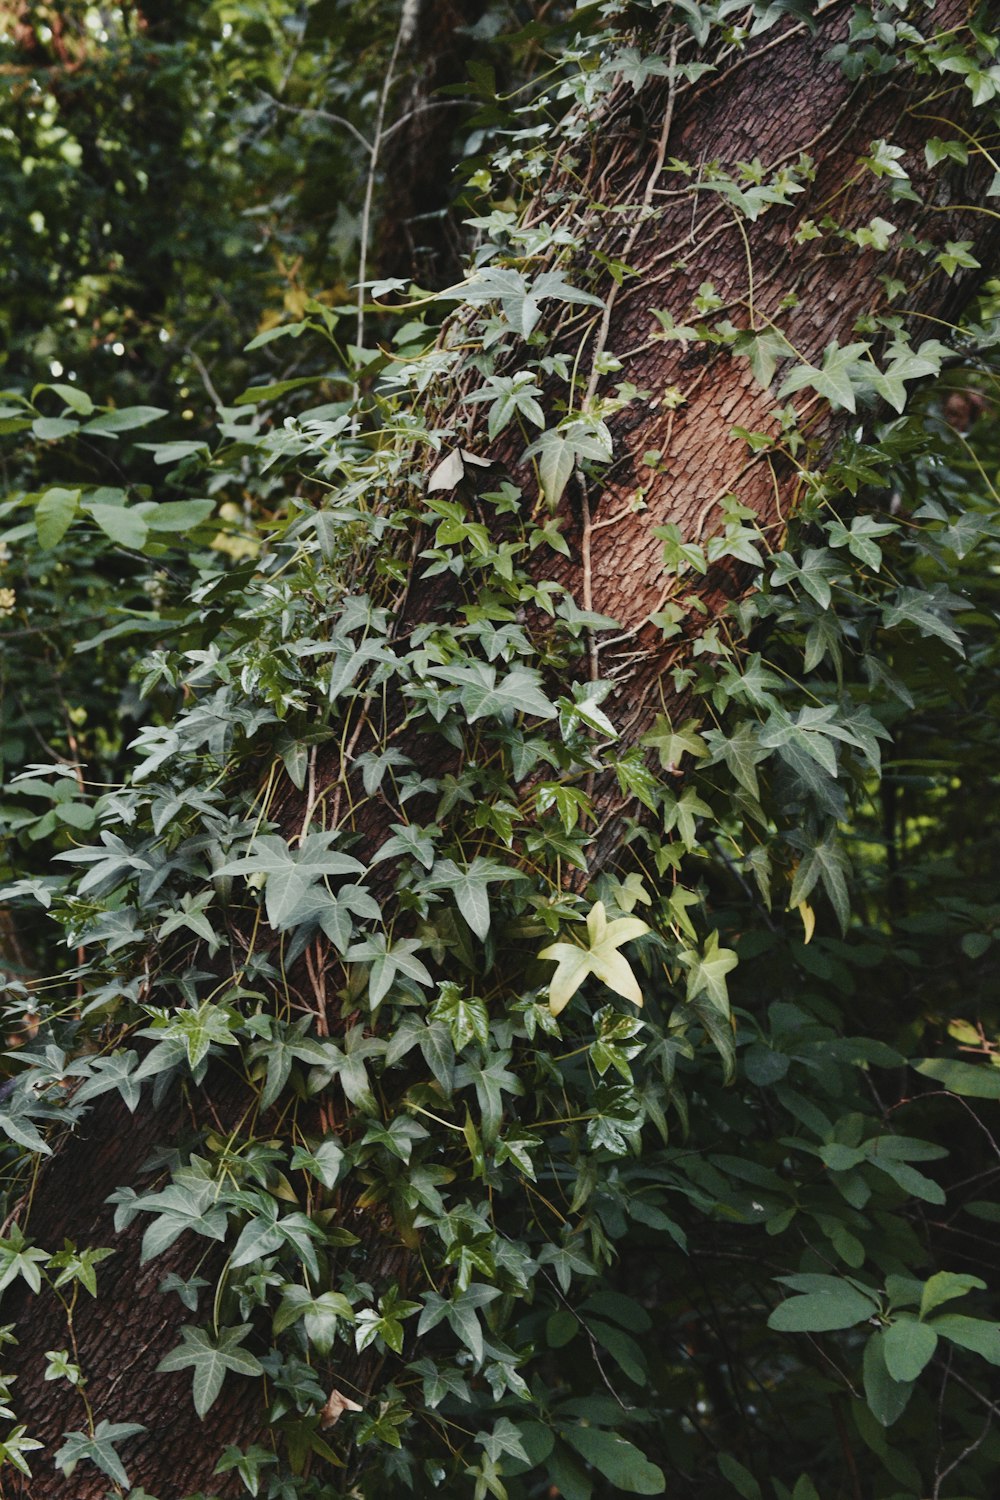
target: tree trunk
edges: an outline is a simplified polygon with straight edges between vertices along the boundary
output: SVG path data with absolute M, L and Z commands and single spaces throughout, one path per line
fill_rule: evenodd
M 383 178 L 382 203 L 376 242 L 376 260 L 382 276 L 413 280 L 425 288 L 446 286 L 461 276 L 463 249 L 461 227 L 453 205 L 455 164 L 452 149 L 458 125 L 470 112 L 458 99 L 441 97 L 439 90 L 463 83 L 476 45 L 468 30 L 485 12 L 484 0 L 432 0 L 411 0 L 408 28 L 401 48 L 400 69 L 406 69 L 406 85 L 395 106 L 396 118 L 384 148 L 380 169 Z
M 904 304 L 916 327 L 921 316 L 950 319 L 969 292 L 969 278 L 928 269 L 912 241 L 973 240 L 983 261 L 996 241 L 996 222 L 961 208 L 983 192 L 980 174 L 952 174 L 951 199 L 922 202 L 885 200 L 885 180 L 858 163 L 880 139 L 902 148 L 918 197 L 929 184 L 921 148 L 928 135 L 945 133 L 941 118 L 963 119 L 968 95 L 958 80 L 923 111 L 921 103 L 941 82 L 899 71 L 852 85 L 825 55 L 847 32 L 849 6 L 827 7 L 817 33 L 788 20 L 745 47 L 720 51 L 718 71 L 674 90 L 660 77 L 638 92 L 621 85 L 589 133 L 562 148 L 561 167 L 539 200 L 584 181 L 584 191 L 565 211 L 585 217 L 586 249 L 630 268 L 621 285 L 604 278 L 605 315 L 547 325 L 554 345 L 570 350 L 583 338 L 582 370 L 606 353 L 622 361 L 621 376 L 647 392 L 614 419 L 615 462 L 599 489 L 574 476 L 560 504 L 571 556 L 546 569 L 582 604 L 621 622 L 615 640 L 592 648 L 589 669 L 617 685 L 606 707 L 628 744 L 636 741 L 660 711 L 682 711 L 684 698 L 670 674 L 689 657 L 692 642 L 749 583 L 739 573 L 717 566 L 695 589 L 705 614 L 690 601 L 682 635 L 666 643 L 651 620 L 677 585 L 665 576 L 655 527 L 673 522 L 694 542 L 713 534 L 726 494 L 751 507 L 777 545 L 801 482 L 779 447 L 754 455 L 734 429 L 774 435 L 780 403 L 728 349 L 656 338 L 655 310 L 668 311 L 679 325 L 702 320 L 691 305 L 706 281 L 735 325 L 749 330 L 777 323 L 802 359 L 818 367 L 830 342 L 851 343 L 857 319 L 891 310 L 878 277 L 883 270 L 916 287 Z M 121 1184 L 140 1185 L 140 1166 L 152 1147 L 190 1124 L 236 1113 L 223 1088 L 193 1091 L 175 1120 L 167 1112 L 131 1117 L 105 1097 L 44 1168 L 20 1221 L 33 1242 L 54 1250 L 66 1235 L 80 1245 L 116 1246 L 116 1256 L 99 1268 L 100 1299 L 78 1299 L 73 1328 L 95 1418 L 145 1422 L 149 1430 L 122 1450 L 133 1483 L 166 1500 L 196 1488 L 222 1496 L 240 1493 L 240 1482 L 211 1477 L 225 1443 L 244 1441 L 263 1425 L 261 1382 L 231 1380 L 203 1425 L 191 1411 L 189 1376 L 152 1373 L 190 1315 L 155 1289 L 165 1272 L 196 1263 L 203 1246 L 185 1242 L 140 1270 L 136 1253 L 142 1223 L 115 1233 L 106 1195 Z M 13 1352 L 18 1419 L 47 1444 L 31 1481 L 5 1476 L 5 1494 L 39 1500 L 99 1500 L 108 1482 L 86 1465 L 67 1481 L 50 1466 L 63 1431 L 85 1426 L 79 1397 L 41 1379 L 45 1350 L 66 1346 L 65 1316 L 52 1299 L 24 1294 L 15 1307 L 19 1345 Z M 751 223 L 739 218 L 724 195 L 707 189 L 713 166 L 762 159 L 769 171 L 797 162 L 802 152 L 814 159 L 815 177 L 789 207 L 774 207 Z M 862 250 L 831 230 L 818 239 L 795 238 L 799 224 L 831 213 L 843 231 L 857 231 L 879 214 L 897 226 L 890 251 Z M 600 787 L 595 863 L 612 861 L 625 808 L 610 786 Z M 449 604 L 439 584 L 414 577 L 406 603 L 407 622 L 429 618 Z M 826 453 L 851 419 L 815 404 L 811 434 Z M 936 29 L 962 22 L 963 7 L 946 0 L 932 13 Z M 369 1231 L 385 1255 L 399 1254 L 392 1225 Z M 593 375 L 589 393 L 598 395 L 615 377 Z M 331 756 L 318 781 L 338 776 L 340 761 Z M 374 824 L 366 830 L 370 853 L 385 834 Z M 301 823 L 302 803 L 287 808 L 287 827 Z M 487 442 L 473 429 L 467 446 L 482 454 Z M 675 57 L 673 32 L 662 36 L 663 52 Z M 690 173 L 668 170 L 672 160 L 692 164 Z M 664 458 L 650 467 L 643 457 L 655 448 Z M 644 506 L 631 503 L 641 484 Z

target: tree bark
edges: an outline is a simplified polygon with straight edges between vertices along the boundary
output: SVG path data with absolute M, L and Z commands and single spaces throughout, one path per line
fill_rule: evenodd
M 414 280 L 422 287 L 443 287 L 460 278 L 464 246 L 460 222 L 453 205 L 455 191 L 453 145 L 458 121 L 469 116 L 458 99 L 441 97 L 440 90 L 464 82 L 475 44 L 468 30 L 486 10 L 484 0 L 411 0 L 409 28 L 399 65 L 407 70 L 406 86 L 396 101 L 394 122 L 379 165 L 383 181 L 381 214 L 376 237 L 376 260 L 382 276 Z
M 607 352 L 623 363 L 619 377 L 591 378 L 592 394 L 614 378 L 628 379 L 649 393 L 614 419 L 615 462 L 600 487 L 572 481 L 560 506 L 572 556 L 545 567 L 581 604 L 619 620 L 618 639 L 593 649 L 590 667 L 617 684 L 609 709 L 627 744 L 635 742 L 661 710 L 683 707 L 669 674 L 689 655 L 693 640 L 749 583 L 735 572 L 717 567 L 697 586 L 704 616 L 692 607 L 683 637 L 666 643 L 649 617 L 661 608 L 667 584 L 653 527 L 674 521 L 691 541 L 711 535 L 723 496 L 735 492 L 777 544 L 797 496 L 797 476 L 776 449 L 754 456 L 733 429 L 775 434 L 779 401 L 728 351 L 655 339 L 657 308 L 686 324 L 700 285 L 710 281 L 734 323 L 746 329 L 777 321 L 802 358 L 818 366 L 829 342 L 850 343 L 857 318 L 890 310 L 877 276 L 883 269 L 917 286 L 904 302 L 907 314 L 949 319 L 969 293 L 969 277 L 931 274 L 915 249 L 862 253 L 836 236 L 796 243 L 799 222 L 832 212 L 843 230 L 855 230 L 880 213 L 898 227 L 893 241 L 970 239 L 984 262 L 997 241 L 996 221 L 965 210 L 983 190 L 980 174 L 952 174 L 949 201 L 886 203 L 883 182 L 858 162 L 880 138 L 902 147 L 918 195 L 927 185 L 921 146 L 944 118 L 964 119 L 968 94 L 958 82 L 935 99 L 930 126 L 920 101 L 937 83 L 902 71 L 852 86 L 825 54 L 847 31 L 849 6 L 829 6 L 815 35 L 792 21 L 719 58 L 719 71 L 674 91 L 658 79 L 636 96 L 623 85 L 579 145 L 565 144 L 547 195 L 584 178 L 583 209 L 572 199 L 566 213 L 584 217 L 586 253 L 624 262 L 632 271 L 619 287 L 605 277 L 606 315 L 548 321 L 554 345 L 584 348 L 581 370 Z M 99 1268 L 100 1299 L 80 1298 L 75 1311 L 75 1335 L 95 1415 L 111 1421 L 145 1421 L 149 1430 L 121 1450 L 133 1483 L 166 1500 L 197 1488 L 222 1496 L 239 1493 L 241 1484 L 213 1480 L 211 1472 L 225 1443 L 245 1441 L 264 1424 L 260 1382 L 230 1380 L 204 1425 L 191 1411 L 188 1376 L 152 1373 L 190 1315 L 155 1290 L 164 1273 L 199 1256 L 187 1243 L 140 1270 L 136 1259 L 141 1223 L 115 1234 L 105 1197 L 120 1184 L 139 1185 L 141 1163 L 153 1145 L 181 1129 L 181 1116 L 137 1114 L 103 1099 L 44 1169 L 20 1220 L 34 1242 L 55 1250 L 65 1234 L 79 1245 L 114 1245 L 117 1256 Z M 18 1418 L 51 1449 L 64 1430 L 83 1427 L 79 1398 L 41 1380 L 45 1350 L 66 1345 L 64 1313 L 51 1299 L 24 1294 L 15 1308 L 19 1345 L 13 1353 Z M 753 223 L 739 223 L 725 199 L 698 186 L 711 164 L 763 160 L 769 171 L 805 153 L 815 159 L 816 178 L 790 208 L 775 207 Z M 37 1500 L 100 1500 L 108 1482 L 86 1465 L 67 1481 L 39 1454 L 32 1481 L 5 1477 L 5 1494 Z M 595 862 L 612 861 L 625 808 L 611 787 L 600 787 Z M 430 618 L 451 603 L 438 585 L 415 576 L 406 603 L 407 621 Z M 851 419 L 817 409 L 812 431 L 827 452 Z M 932 14 L 936 29 L 962 23 L 962 5 L 943 0 Z M 211 1117 L 204 1090 L 183 1107 L 186 1124 Z M 389 1225 L 371 1233 L 382 1254 L 399 1255 L 396 1231 Z M 693 177 L 663 170 L 674 159 L 693 164 Z M 371 854 L 386 831 L 374 823 L 365 830 Z M 332 755 L 318 778 L 328 784 L 341 772 Z M 665 455 L 654 471 L 642 457 L 653 448 Z M 484 453 L 488 444 L 471 430 L 467 446 Z M 792 291 L 799 302 L 786 318 L 781 303 Z M 637 483 L 644 487 L 644 508 L 631 504 Z M 667 30 L 660 43 L 669 54 L 675 41 Z M 303 808 L 287 806 L 289 829 Z M 663 398 L 675 386 L 682 404 Z

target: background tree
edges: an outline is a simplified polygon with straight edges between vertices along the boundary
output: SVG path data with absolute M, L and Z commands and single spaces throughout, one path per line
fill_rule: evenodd
M 996 911 L 985 850 L 973 901 L 950 821 L 967 797 L 991 716 L 993 495 L 987 439 L 948 424 L 976 407 L 992 338 L 989 301 L 953 326 L 992 244 L 992 34 L 942 3 L 924 16 L 631 6 L 625 35 L 606 6 L 551 64 L 489 169 L 474 162 L 476 271 L 434 298 L 389 280 L 355 302 L 310 296 L 252 342 L 286 364 L 221 412 L 221 447 L 165 439 L 122 459 L 115 482 L 79 467 L 88 442 L 143 430 L 157 415 L 62 383 L 11 394 L 16 476 L 47 468 L 6 502 L 30 588 L 75 545 L 141 566 L 170 557 L 177 602 L 116 620 L 98 647 L 138 627 L 161 641 L 138 684 L 145 726 L 130 783 L 94 797 L 77 751 L 9 785 L 20 849 L 8 897 L 52 908 L 74 965 L 8 986 L 18 1072 L 0 1117 L 11 1140 L 10 1211 L 0 1252 L 15 1330 L 16 1422 L 3 1447 L 13 1493 L 377 1493 L 390 1486 L 492 1495 L 662 1493 L 671 1474 L 693 1494 L 988 1494 L 994 1457 L 983 1362 L 1000 1362 L 974 1222 L 991 1219 L 995 1140 L 978 1100 L 996 1097 L 992 1009 L 965 1005 L 988 966 Z M 362 206 L 371 196 L 407 21 L 393 31 L 367 143 Z M 963 983 L 932 1003 L 920 991 L 928 942 L 960 946 Z M 92 826 L 101 840 L 67 849 L 68 880 L 25 858 Z M 961 798 L 933 745 L 952 736 L 962 705 Z M 319 131 L 334 110 L 279 98 L 278 116 Z M 324 404 L 267 421 L 307 381 Z M 35 1180 L 23 1174 L 47 1127 L 55 1149 Z M 877 809 L 882 743 L 900 746 Z M 521 64 L 545 35 L 535 25 L 510 54 Z

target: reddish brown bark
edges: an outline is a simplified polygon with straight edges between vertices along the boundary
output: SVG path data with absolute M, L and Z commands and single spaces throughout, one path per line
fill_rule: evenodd
M 855 228 L 879 212 L 898 226 L 897 245 L 910 227 L 929 240 L 975 239 L 985 262 L 996 239 L 995 222 L 936 200 L 931 211 L 908 201 L 887 207 L 879 180 L 856 164 L 878 137 L 904 145 L 916 185 L 922 184 L 921 141 L 942 128 L 921 119 L 920 98 L 936 84 L 895 74 L 852 87 L 824 55 L 845 31 L 849 6 L 835 6 L 816 35 L 788 23 L 673 99 L 652 84 L 638 97 L 646 119 L 637 125 L 630 90 L 622 89 L 584 147 L 565 152 L 563 183 L 582 173 L 603 205 L 648 204 L 655 214 L 588 212 L 586 247 L 625 261 L 639 272 L 612 294 L 603 345 L 625 365 L 620 375 L 652 393 L 615 419 L 616 462 L 606 482 L 583 498 L 573 483 L 562 503 L 572 555 L 552 569 L 579 601 L 618 619 L 628 637 L 604 648 L 598 666 L 618 683 L 611 711 L 629 741 L 638 737 L 665 702 L 677 704 L 667 673 L 690 643 L 667 643 L 645 619 L 660 605 L 665 583 L 654 525 L 676 521 L 692 540 L 710 533 L 722 494 L 736 492 L 776 540 L 795 497 L 794 480 L 778 458 L 752 458 L 732 427 L 774 431 L 776 401 L 758 385 L 745 362 L 725 354 L 652 339 L 655 307 L 685 322 L 700 283 L 711 280 L 737 326 L 750 326 L 749 265 L 753 267 L 755 318 L 777 317 L 781 299 L 794 290 L 799 306 L 781 325 L 804 359 L 818 364 L 829 341 L 849 342 L 857 316 L 881 308 L 880 269 L 919 283 L 925 263 L 903 252 L 880 257 L 821 240 L 796 246 L 792 235 L 801 218 L 832 212 L 843 228 Z M 135 1269 L 140 1224 L 115 1236 L 105 1196 L 120 1183 L 139 1185 L 138 1167 L 152 1144 L 177 1128 L 168 1117 L 129 1119 L 121 1108 L 103 1102 L 42 1172 L 26 1222 L 33 1241 L 54 1249 L 66 1234 L 78 1244 L 116 1245 L 119 1254 L 101 1270 L 102 1297 L 77 1308 L 76 1335 L 96 1414 L 111 1421 L 146 1420 L 151 1431 L 121 1450 L 134 1482 L 166 1500 L 198 1488 L 222 1495 L 232 1492 L 210 1476 L 223 1445 L 246 1438 L 262 1423 L 260 1383 L 232 1381 L 203 1425 L 191 1411 L 188 1377 L 151 1373 L 187 1317 L 177 1302 L 154 1294 L 166 1264 Z M 662 160 L 733 163 L 759 156 L 769 170 L 803 151 L 817 161 L 817 180 L 792 209 L 775 208 L 742 230 L 722 199 L 679 192 L 688 179 L 660 171 Z M 46 1300 L 27 1297 L 18 1312 L 18 1418 L 54 1448 L 63 1430 L 82 1426 L 79 1399 L 41 1381 L 44 1350 L 65 1345 L 61 1311 Z M 41 1500 L 98 1500 L 108 1486 L 90 1469 L 65 1480 L 52 1470 L 50 1457 L 36 1456 L 34 1481 L 7 1480 L 6 1494 Z M 937 271 L 904 302 L 910 312 L 949 318 L 969 287 Z M 700 591 L 712 615 L 745 581 L 719 572 Z M 446 601 L 415 578 L 407 603 L 408 617 L 425 617 Z M 961 117 L 968 97 L 958 81 L 934 100 L 934 115 Z M 597 859 L 610 859 L 617 838 L 611 793 L 600 810 L 608 823 L 598 842 Z M 594 316 L 590 308 L 550 332 L 566 348 Z M 962 7 L 947 0 L 933 13 L 936 26 L 958 24 Z M 653 447 L 665 452 L 661 474 L 642 469 L 642 454 Z M 821 437 L 828 447 L 847 420 L 824 416 Z M 638 481 L 646 485 L 645 510 L 633 511 L 629 501 Z M 661 396 L 676 384 L 685 403 L 672 413 Z M 385 1226 L 383 1249 L 398 1254 L 392 1226 Z M 958 202 L 975 202 L 976 181 L 958 192 Z M 178 1251 L 192 1262 L 202 1245 Z M 588 334 L 591 355 L 601 325 Z

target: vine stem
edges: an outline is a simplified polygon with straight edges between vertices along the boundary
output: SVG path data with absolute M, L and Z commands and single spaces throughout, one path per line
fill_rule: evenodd
M 379 98 L 373 135 L 369 148 L 368 166 L 360 225 L 356 328 L 356 345 L 359 355 L 363 346 L 365 322 L 365 291 L 372 206 L 380 151 L 385 137 L 384 122 L 390 92 L 395 80 L 395 69 L 401 45 L 412 33 L 414 21 L 414 6 L 407 1 L 403 6 L 391 54 Z M 360 381 L 356 375 L 352 388 L 352 404 L 356 405 L 360 391 Z M 356 414 L 352 422 L 356 433 L 358 420 Z

